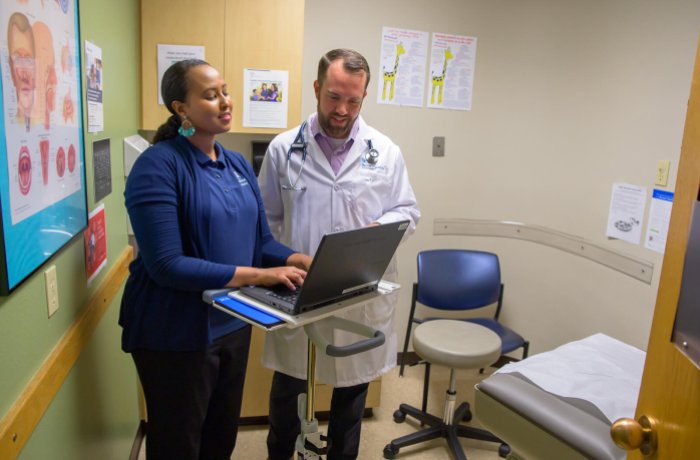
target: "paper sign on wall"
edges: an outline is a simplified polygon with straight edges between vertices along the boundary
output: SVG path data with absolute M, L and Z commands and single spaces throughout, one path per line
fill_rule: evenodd
M 102 51 L 100 47 L 88 41 L 85 41 L 85 50 L 86 64 L 85 68 L 88 121 L 88 132 L 93 133 L 104 131 L 103 92 L 103 70 Z
M 106 231 L 105 211 L 104 204 L 101 204 L 89 214 L 88 226 L 84 231 L 86 270 L 87 283 L 89 285 L 98 274 L 107 264 Z
M 421 107 L 423 101 L 425 78 L 425 65 L 428 42 L 428 32 L 389 27 L 384 27 L 382 31 L 381 56 L 380 67 L 382 71 L 378 86 L 377 97 L 377 103 L 382 104 L 412 106 Z
M 433 33 L 432 38 L 430 62 L 430 79 L 428 83 L 428 91 L 427 106 L 431 108 L 463 110 L 471 110 L 476 55 L 477 37 L 453 35 L 441 33 Z
M 158 104 L 164 105 L 160 90 L 162 78 L 166 70 L 173 64 L 177 62 L 189 59 L 196 59 L 205 60 L 205 46 L 174 45 L 158 44 L 157 49 L 158 74 L 157 83 Z
M 621 183 L 613 184 L 606 236 L 636 244 L 640 244 L 641 234 L 641 224 L 645 207 L 646 199 L 646 188 L 634 185 Z
M 289 92 L 288 90 L 289 72 L 281 70 L 244 69 L 243 118 L 242 126 L 247 127 L 287 128 L 287 119 Z
M 645 241 L 645 247 L 664 254 L 670 219 L 673 202 L 674 193 L 657 189 L 653 189 L 652 200 L 650 207 L 649 220 L 647 226 Z

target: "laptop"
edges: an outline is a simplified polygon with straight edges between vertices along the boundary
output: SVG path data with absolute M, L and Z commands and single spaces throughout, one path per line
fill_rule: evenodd
M 405 220 L 396 222 L 324 235 L 319 245 L 303 285 L 293 291 L 282 284 L 270 287 L 258 286 L 245 286 L 240 289 L 240 293 L 283 312 L 295 315 L 377 290 L 378 285 L 392 258 L 410 222 Z

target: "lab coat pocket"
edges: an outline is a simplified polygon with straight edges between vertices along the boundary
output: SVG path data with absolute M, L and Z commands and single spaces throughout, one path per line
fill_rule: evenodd
M 365 184 L 366 185 L 371 187 L 374 186 L 381 186 L 390 183 L 389 176 L 385 166 L 377 166 L 375 167 L 361 167 L 359 174 Z
M 385 333 L 392 330 L 393 326 L 394 308 L 397 298 L 397 293 L 393 293 L 368 301 L 364 308 L 365 323 L 376 330 L 379 330 Z
M 305 186 L 301 180 L 297 184 L 297 189 L 289 187 L 290 188 L 283 188 L 281 192 L 282 196 L 282 200 L 284 205 L 284 210 L 293 210 L 296 212 L 303 208 L 305 202 L 305 198 L 307 191 Z
M 358 175 L 358 180 L 353 189 L 353 205 L 364 222 L 369 223 L 381 217 L 384 212 L 384 203 L 387 198 L 391 196 L 391 183 L 385 174 L 374 170 L 366 170 L 362 169 Z
M 281 211 L 283 218 L 280 223 L 279 233 L 274 234 L 280 236 L 281 240 L 297 250 L 305 250 L 301 249 L 309 246 L 303 242 L 308 242 L 311 237 L 308 229 L 304 226 L 300 226 L 297 222 L 306 222 L 310 217 L 316 215 L 314 200 L 310 199 L 309 189 L 283 189 L 281 192 L 283 207 Z M 298 185 L 302 185 L 303 181 L 299 181 Z

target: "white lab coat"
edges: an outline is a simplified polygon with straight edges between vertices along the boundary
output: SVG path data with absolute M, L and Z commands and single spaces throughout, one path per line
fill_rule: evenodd
M 308 153 L 302 174 L 295 185 L 307 188 L 303 191 L 283 189 L 290 183 L 287 171 L 287 153 L 298 132 L 299 127 L 281 134 L 272 141 L 265 156 L 258 179 L 271 229 L 277 239 L 295 250 L 313 255 L 323 235 L 327 233 L 363 227 L 375 222 L 384 223 L 407 219 L 411 222 L 404 238 L 414 232 L 420 215 L 400 149 L 389 138 L 366 124 L 362 118 L 358 117 L 359 129 L 354 143 L 337 176 L 307 126 L 304 133 Z M 391 294 L 354 308 L 340 316 L 368 325 L 383 332 L 386 338 L 385 345 L 350 357 L 333 358 L 317 353 L 316 379 L 341 388 L 368 382 L 389 371 L 396 365 L 397 341 L 394 325 L 394 310 L 397 294 Z M 293 330 L 283 329 L 267 334 L 262 362 L 264 366 L 301 379 L 307 379 L 307 338 L 302 328 Z M 324 336 L 340 346 L 356 342 L 360 337 L 350 333 L 323 327 L 323 319 L 319 324 Z M 292 182 L 296 180 L 301 164 L 301 152 L 294 152 L 289 169 Z M 366 139 L 370 139 L 379 156 L 376 165 L 369 164 L 364 157 L 368 150 Z M 384 275 L 384 279 L 397 280 L 395 258 Z

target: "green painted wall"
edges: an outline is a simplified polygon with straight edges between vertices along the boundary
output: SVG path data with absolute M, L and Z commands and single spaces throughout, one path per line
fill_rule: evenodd
M 90 287 L 86 286 L 83 237 L 77 238 L 53 258 L 9 297 L 0 298 L 0 417 L 4 416 L 54 347 L 81 312 L 86 301 L 127 245 L 126 214 L 123 204 L 123 153 L 122 138 L 137 133 L 139 121 L 140 79 L 139 0 L 81 0 L 80 4 L 81 50 L 84 57 L 84 40 L 88 40 L 102 48 L 104 93 L 104 131 L 96 134 L 85 133 L 88 205 L 90 211 L 96 206 L 92 181 L 92 141 L 111 138 L 112 193 L 103 200 L 107 225 L 108 264 Z M 120 329 L 117 324 L 119 295 L 103 318 L 91 341 L 80 357 L 20 455 L 20 459 L 126 459 L 138 424 L 136 376 L 130 357 L 120 351 Z M 53 317 L 47 318 L 43 270 L 56 264 L 60 307 Z

